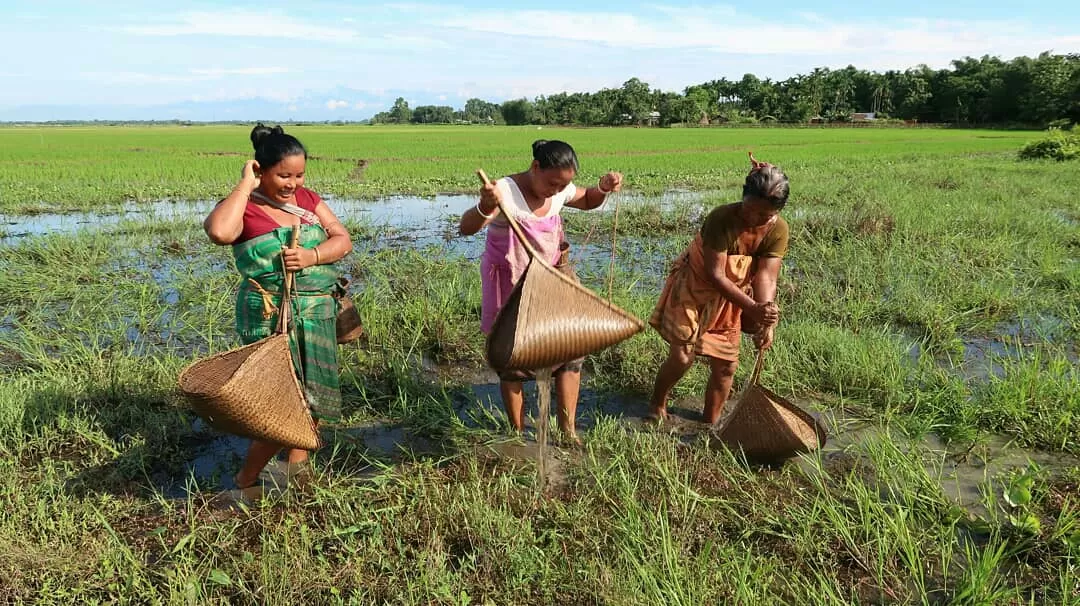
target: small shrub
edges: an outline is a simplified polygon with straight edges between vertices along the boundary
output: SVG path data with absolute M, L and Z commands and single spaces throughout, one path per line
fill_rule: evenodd
M 1071 160 L 1080 158 L 1080 132 L 1074 126 L 1071 130 L 1065 131 L 1055 128 L 1049 129 L 1045 138 L 1025 145 L 1018 153 L 1020 159 L 1054 159 L 1060 161 Z

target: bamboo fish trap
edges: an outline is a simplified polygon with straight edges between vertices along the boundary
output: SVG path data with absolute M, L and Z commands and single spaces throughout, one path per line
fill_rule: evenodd
M 734 450 L 741 450 L 748 460 L 763 461 L 778 461 L 792 457 L 799 453 L 812 451 L 824 446 L 827 438 L 827 430 L 819 421 L 796 405 L 759 384 L 760 373 L 763 367 L 764 351 L 760 349 L 749 386 L 742 393 L 736 406 L 720 427 L 714 431 L 713 437 Z
M 289 318 L 291 307 L 292 273 L 286 273 L 276 333 L 251 344 L 197 361 L 183 370 L 179 377 L 179 388 L 197 414 L 218 430 L 255 439 L 276 443 L 287 447 L 314 450 L 320 446 L 320 439 L 301 385 L 296 377 L 289 340 Z M 296 248 L 299 229 L 293 228 L 291 248 Z
M 520 226 L 500 200 L 499 206 L 511 229 L 528 253 L 530 261 L 526 271 L 497 315 L 486 343 L 488 363 L 496 370 L 533 370 L 553 367 L 614 345 L 643 330 L 644 322 L 577 283 L 555 268 L 537 252 Z M 482 169 L 476 172 L 484 184 L 491 183 Z

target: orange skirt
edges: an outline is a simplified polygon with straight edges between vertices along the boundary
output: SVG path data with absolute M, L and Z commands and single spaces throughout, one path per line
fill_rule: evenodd
M 729 361 L 738 361 L 741 331 L 741 309 L 722 296 L 707 276 L 699 236 L 691 245 L 689 250 L 674 263 L 659 300 L 650 318 L 649 322 L 669 344 L 684 346 L 696 354 Z M 753 257 L 746 255 L 728 255 L 725 271 L 728 278 L 738 287 L 749 293 Z

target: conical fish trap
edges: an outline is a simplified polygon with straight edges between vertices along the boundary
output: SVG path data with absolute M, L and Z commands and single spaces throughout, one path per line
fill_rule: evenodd
M 791 402 L 757 383 L 762 359 L 759 352 L 759 361 L 750 384 L 741 395 L 736 407 L 714 433 L 714 437 L 734 450 L 741 450 L 749 460 L 783 460 L 804 452 L 816 450 L 825 444 L 827 437 L 826 429 L 818 420 Z
M 534 257 L 525 273 L 498 314 L 487 342 L 487 355 L 490 365 L 497 370 L 528 370 L 556 366 L 618 343 L 643 330 L 644 324 L 634 316 L 607 302 L 547 264 Z
M 496 370 L 532 370 L 559 365 L 616 344 L 643 330 L 645 326 L 641 320 L 598 296 L 546 262 L 537 252 L 512 215 L 500 204 L 502 211 L 515 235 L 527 250 L 531 259 L 524 274 L 497 315 L 487 342 L 488 363 Z M 477 172 L 486 184 L 487 178 L 481 170 Z
M 215 355 L 196 362 L 184 369 L 179 378 L 180 389 L 190 402 L 194 411 L 212 426 L 222 431 L 292 447 L 312 450 L 320 447 L 319 437 L 300 385 L 295 376 L 287 333 L 274 335 L 243 347 Z

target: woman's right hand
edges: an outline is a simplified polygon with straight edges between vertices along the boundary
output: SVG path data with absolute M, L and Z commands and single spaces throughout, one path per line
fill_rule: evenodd
M 763 329 L 773 326 L 779 322 L 779 310 L 775 303 L 771 302 L 759 302 L 752 307 L 743 311 L 743 313 L 751 324 L 760 326 Z
M 257 161 L 250 159 L 244 165 L 241 174 L 240 185 L 252 191 L 258 188 L 260 181 L 258 173 L 260 167 Z
M 479 206 L 481 211 L 486 215 L 490 215 L 500 208 L 499 204 L 501 201 L 501 194 L 499 190 L 496 186 L 495 182 L 489 181 L 482 186 L 480 190 L 480 199 Z

